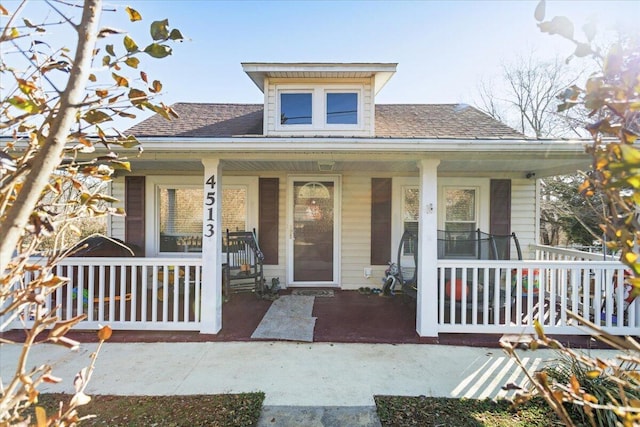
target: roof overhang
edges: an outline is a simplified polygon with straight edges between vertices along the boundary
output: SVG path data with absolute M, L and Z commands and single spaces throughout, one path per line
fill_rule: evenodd
M 252 137 L 197 138 L 173 137 L 138 137 L 144 150 L 141 154 L 135 149 L 117 151 L 122 156 L 128 156 L 134 171 L 157 173 L 198 173 L 202 170 L 202 158 L 217 158 L 223 161 L 226 169 L 241 173 L 245 171 L 283 171 L 289 173 L 317 171 L 319 161 L 330 161 L 334 163 L 334 172 L 338 173 L 350 171 L 375 171 L 379 173 L 417 173 L 417 160 L 424 158 L 439 159 L 438 173 L 444 176 L 468 176 L 540 178 L 589 170 L 593 158 L 584 149 L 593 141 L 587 140 L 492 139 L 444 139 L 332 138 L 289 137 L 283 138 L 257 136 Z M 18 150 L 26 148 L 26 142 L 17 142 L 14 147 Z M 97 154 L 82 154 L 82 158 L 92 158 Z M 104 148 L 97 146 L 97 153 L 103 152 Z
M 247 163 L 247 170 L 285 170 L 294 171 L 292 164 L 330 160 L 336 162 L 336 171 L 361 170 L 416 171 L 418 158 L 436 158 L 441 160 L 438 172 L 455 176 L 473 176 L 477 174 L 484 176 L 517 176 L 541 178 L 547 176 L 574 173 L 578 170 L 586 171 L 590 168 L 591 158 L 585 151 L 586 140 L 556 140 L 472 139 L 468 140 L 418 139 L 342 138 L 304 138 L 230 137 L 226 138 L 138 138 L 145 150 L 139 160 L 145 162 L 196 161 L 199 165 L 202 158 L 211 156 L 224 160 L 239 170 L 243 170 L 242 162 Z
M 397 63 L 260 63 L 248 62 L 242 64 L 243 70 L 251 79 L 256 84 L 260 90 L 264 92 L 264 85 L 265 77 L 276 78 L 314 78 L 318 79 L 333 78 L 374 78 L 374 86 L 376 95 L 388 81 L 396 71 Z

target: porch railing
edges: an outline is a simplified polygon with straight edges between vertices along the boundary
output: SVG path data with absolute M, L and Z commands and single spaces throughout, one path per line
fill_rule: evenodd
M 87 318 L 79 324 L 79 329 L 96 329 L 101 324 L 109 324 L 113 329 L 146 330 L 200 330 L 200 297 L 202 270 L 202 259 L 132 258 L 68 258 L 55 267 L 55 274 L 69 278 L 69 283 L 47 295 L 45 305 L 47 310 L 55 310 L 58 317 L 64 321 L 80 314 L 86 314 Z M 26 326 L 33 324 L 33 313 L 24 312 L 23 316 Z M 16 320 L 12 326 L 18 328 L 23 326 Z M 25 276 L 25 281 L 31 279 Z
M 438 260 L 438 323 L 440 332 L 533 333 L 533 319 L 539 320 L 548 334 L 577 334 L 586 333 L 580 324 L 569 320 L 566 313 L 569 309 L 609 332 L 618 335 L 638 335 L 640 331 L 640 298 L 630 299 L 624 281 L 625 266 L 618 262 L 602 261 L 484 261 Z
M 535 252 L 536 260 L 550 260 L 585 261 L 617 261 L 620 259 L 616 256 L 599 253 L 586 252 L 573 249 L 560 248 L 544 245 L 537 245 L 533 244 L 529 246 Z

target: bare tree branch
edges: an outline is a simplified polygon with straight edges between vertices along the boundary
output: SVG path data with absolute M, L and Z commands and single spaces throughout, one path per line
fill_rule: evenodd
M 8 212 L 0 227 L 0 271 L 4 271 L 11 260 L 12 253 L 37 202 L 40 194 L 47 184 L 51 173 L 57 168 L 78 108 L 84 97 L 84 88 L 88 80 L 90 67 L 97 38 L 99 21 L 101 10 L 101 0 L 87 0 L 83 13 L 81 22 L 78 26 L 78 45 L 67 86 L 60 100 L 60 108 L 52 124 L 51 131 L 47 136 L 44 146 L 32 161 L 40 167 L 33 171 L 25 182 L 12 207 Z

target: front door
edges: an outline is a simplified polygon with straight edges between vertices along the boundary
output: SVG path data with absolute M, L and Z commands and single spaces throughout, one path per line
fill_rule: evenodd
M 289 177 L 289 209 L 288 282 L 294 286 L 333 286 L 338 285 L 338 249 L 337 245 L 339 233 L 339 177 L 331 176 L 319 176 L 315 177 Z

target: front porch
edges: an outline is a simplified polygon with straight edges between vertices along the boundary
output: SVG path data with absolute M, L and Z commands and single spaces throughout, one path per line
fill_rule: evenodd
M 435 294 L 435 300 L 421 305 L 400 295 L 388 298 L 361 295 L 356 292 L 338 292 L 340 298 L 316 298 L 313 315 L 318 317 L 314 338 L 319 341 L 373 342 L 420 342 L 423 338 L 416 334 L 418 319 L 437 332 L 431 340 L 443 334 L 511 334 L 534 333 L 533 322 L 536 318 L 550 335 L 586 335 L 587 331 L 569 321 L 565 312 L 570 309 L 615 335 L 638 335 L 640 331 L 640 298 L 630 301 L 625 293 L 624 278 L 625 267 L 617 261 L 598 261 L 601 256 L 537 246 L 538 259 L 521 261 L 437 260 L 437 276 L 429 279 L 426 286 L 419 286 L 418 301 Z M 198 259 L 140 258 L 77 258 L 65 260 L 58 268 L 57 274 L 71 278 L 69 284 L 46 296 L 46 308 L 55 310 L 62 321 L 83 313 L 88 317 L 78 328 L 93 330 L 108 323 L 113 329 L 135 331 L 190 331 L 206 333 L 207 326 L 201 315 L 216 308 L 202 299 L 202 261 Z M 243 340 L 250 336 L 271 302 L 259 300 L 252 294 L 235 294 L 221 306 L 222 328 L 217 335 L 220 340 Z M 8 329 L 19 329 L 32 323 L 33 313 L 24 312 L 21 319 L 14 319 Z M 220 285 L 214 299 L 222 301 Z M 435 306 L 435 311 L 427 311 L 427 306 Z
M 412 344 L 433 344 L 490 347 L 498 347 L 502 334 L 487 333 L 483 334 L 441 333 L 437 338 L 420 337 L 415 331 L 415 303 L 405 301 L 400 294 L 392 299 L 380 297 L 376 295 L 362 295 L 355 291 L 345 291 L 337 290 L 333 298 L 316 298 L 312 315 L 317 318 L 313 342 L 322 343 Z M 195 342 L 248 342 L 255 341 L 251 336 L 272 302 L 258 299 L 251 293 L 239 293 L 223 305 L 223 327 L 218 334 L 202 334 L 197 331 L 173 330 L 117 330 L 109 340 L 114 343 Z M 604 345 L 588 336 L 568 335 L 556 337 L 562 342 L 576 348 L 604 348 Z M 67 336 L 84 343 L 97 342 L 97 335 L 94 330 L 74 329 Z M 0 334 L 3 338 L 18 341 L 24 338 L 23 332 L 17 329 Z M 285 295 L 290 292 L 284 290 L 281 294 Z

